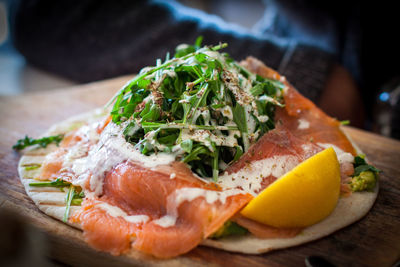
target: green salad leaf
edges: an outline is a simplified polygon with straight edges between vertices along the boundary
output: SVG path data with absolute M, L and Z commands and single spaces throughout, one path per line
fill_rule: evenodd
M 377 173 L 381 172 L 382 171 L 373 166 L 367 163 L 365 159 L 365 155 L 357 155 L 354 159 L 354 168 L 355 170 L 353 176 L 357 176 L 360 175 L 361 172 L 370 171 Z
M 75 205 L 77 206 L 81 205 L 82 201 L 85 196 L 84 192 L 80 189 L 78 189 L 70 183 L 61 179 L 62 178 L 57 178 L 57 179 L 53 181 L 49 181 L 33 182 L 29 183 L 29 186 L 36 187 L 59 187 L 63 188 L 68 187 L 68 192 L 65 199 L 66 208 L 64 213 L 63 220 L 65 222 L 67 222 L 69 216 L 70 210 L 71 205 Z M 80 192 L 77 191 L 80 190 Z
M 44 148 L 51 143 L 55 143 L 58 145 L 61 141 L 63 139 L 63 135 L 58 135 L 45 137 L 38 139 L 34 139 L 27 136 L 24 137 L 26 138 L 20 139 L 19 139 L 15 145 L 12 148 L 16 150 L 21 150 L 29 146 L 38 145 Z
M 216 232 L 211 235 L 210 238 L 215 239 L 220 239 L 229 236 L 239 236 L 247 234 L 249 231 L 247 229 L 232 221 L 229 220 L 225 222 L 223 226 L 219 228 Z
M 353 192 L 362 191 L 373 191 L 375 187 L 379 177 L 380 170 L 373 166 L 367 163 L 365 159 L 365 155 L 357 155 L 354 159 L 354 173 L 351 179 L 350 183 L 350 187 Z
M 29 183 L 29 186 L 38 187 L 65 187 L 70 185 L 70 183 L 65 181 L 60 178 L 57 178 L 57 179 L 53 181 L 49 181 L 33 182 Z
M 112 122 L 123 127 L 124 138 L 145 156 L 155 153 L 173 153 L 176 159 L 187 163 L 196 174 L 217 180 L 220 173 L 230 164 L 237 160 L 266 132 L 274 128 L 274 115 L 276 106 L 283 106 L 283 90 L 285 86 L 280 81 L 263 78 L 251 72 L 231 59 L 228 54 L 219 52 L 228 45 L 224 43 L 214 46 L 201 46 L 202 37 L 198 37 L 194 45 L 178 45 L 173 59 L 167 55 L 164 62 L 158 59 L 155 66 L 142 69 L 137 76 L 125 85 L 112 99 L 107 105 L 113 105 L 111 111 Z

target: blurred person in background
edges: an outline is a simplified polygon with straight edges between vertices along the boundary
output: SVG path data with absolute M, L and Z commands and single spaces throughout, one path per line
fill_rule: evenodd
M 155 64 L 156 58 L 164 58 L 167 52 L 173 52 L 177 44 L 184 43 L 193 43 L 197 36 L 203 35 L 205 44 L 228 43 L 227 52 L 238 61 L 249 55 L 256 57 L 281 73 L 302 93 L 316 103 L 329 114 L 341 120 L 350 120 L 352 125 L 369 128 L 374 114 L 373 108 L 376 96 L 382 85 L 386 83 L 399 74 L 398 69 L 384 63 L 388 60 L 397 63 L 399 53 L 393 42 L 394 33 L 384 35 L 389 29 L 380 26 L 390 25 L 390 18 L 374 13 L 374 27 L 364 27 L 371 17 L 362 10 L 361 1 L 271 0 L 264 0 L 265 10 L 263 16 L 251 30 L 229 23 L 216 16 L 186 6 L 176 1 L 101 1 L 89 0 L 73 1 L 21 0 L 15 7 L 13 29 L 15 46 L 25 57 L 30 64 L 42 69 L 79 82 L 85 82 L 138 72 L 142 67 Z M 207 7 L 213 5 L 214 1 L 202 1 L 203 6 Z M 386 13 L 390 11 L 388 7 L 376 6 L 377 11 L 383 8 Z M 233 4 L 238 1 L 225 1 L 226 5 Z

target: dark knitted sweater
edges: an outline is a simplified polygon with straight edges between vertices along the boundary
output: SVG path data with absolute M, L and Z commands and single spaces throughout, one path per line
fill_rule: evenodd
M 225 22 L 218 17 L 193 9 L 185 7 L 173 1 L 102 1 L 90 0 L 68 1 L 36 0 L 26 0 L 21 3 L 16 15 L 14 33 L 14 42 L 16 47 L 26 58 L 28 62 L 40 68 L 80 82 L 85 82 L 138 72 L 142 67 L 155 64 L 156 58 L 164 58 L 168 51 L 173 54 L 175 46 L 181 43 L 193 43 L 197 36 L 203 35 L 205 44 L 215 44 L 226 41 L 230 46 L 225 50 L 236 60 L 240 60 L 249 55 L 255 56 L 284 75 L 304 94 L 314 101 L 318 100 L 332 63 L 332 55 L 309 45 L 300 44 L 291 38 L 279 38 L 274 34 L 265 32 L 261 34 L 253 33 L 237 26 Z

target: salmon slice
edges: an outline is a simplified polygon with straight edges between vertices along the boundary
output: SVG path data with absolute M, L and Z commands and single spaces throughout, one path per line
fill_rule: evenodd
M 253 235 L 261 239 L 284 238 L 290 238 L 295 236 L 301 232 L 303 228 L 278 228 L 260 223 L 245 217 L 239 214 L 238 214 L 233 217 L 233 221 L 249 230 Z
M 309 100 L 304 97 L 296 90 L 291 86 L 290 86 L 285 96 L 286 108 L 278 108 L 276 114 L 277 123 L 285 125 L 294 135 L 306 141 L 317 143 L 332 144 L 344 151 L 349 153 L 355 156 L 357 153 L 350 141 L 340 128 L 340 124 L 336 119 L 332 118 L 327 115 L 317 107 Z M 354 172 L 353 164 L 349 162 L 344 162 L 340 164 L 341 178 L 341 195 L 348 196 L 352 193 L 349 185 L 350 177 Z M 298 127 L 300 126 L 302 120 L 309 123 L 307 128 Z
M 340 165 L 341 179 L 341 191 L 342 195 L 347 196 L 351 195 L 351 189 L 350 184 L 352 177 L 351 177 L 354 173 L 354 167 L 352 163 L 347 163 L 347 162 Z
M 237 161 L 234 164 L 227 168 L 228 173 L 236 172 L 240 170 L 250 163 L 259 160 L 271 158 L 275 156 L 281 156 L 288 155 L 294 157 L 298 163 L 299 163 L 319 152 L 322 151 L 322 148 L 309 141 L 301 139 L 295 136 L 283 126 L 278 125 L 276 129 L 270 131 L 265 134 L 258 140 L 256 144 L 252 145 L 246 153 Z
M 130 223 L 121 217 L 113 217 L 104 210 L 97 207 L 95 200 L 86 199 L 82 204 L 82 208 L 80 212 L 75 214 L 69 219 L 73 222 L 79 222 L 84 230 L 83 234 L 86 241 L 95 248 L 102 251 L 107 251 L 114 255 L 118 255 L 129 250 L 133 239 L 135 237 L 135 233 L 140 225 L 136 224 Z
M 349 153 L 356 156 L 356 152 L 351 143 L 340 128 L 340 123 L 335 119 L 330 117 L 321 110 L 311 101 L 302 95 L 290 84 L 282 78 L 280 77 L 278 73 L 266 66 L 260 61 L 254 58 L 250 57 L 240 63 L 251 71 L 263 77 L 282 80 L 287 87 L 287 90 L 284 95 L 285 107 L 283 108 L 277 107 L 275 117 L 276 123 L 282 124 L 295 136 L 314 143 L 327 143 L 332 144 Z M 302 123 L 308 125 L 303 127 L 299 126 Z
M 276 160 L 276 156 L 288 156 L 292 159 L 290 163 L 281 164 L 280 167 L 286 169 L 281 173 L 284 174 L 308 158 L 323 150 L 321 147 L 305 140 L 298 138 L 292 134 L 282 126 L 278 126 L 277 128 L 268 132 L 258 140 L 256 144 L 251 147 L 241 158 L 227 169 L 228 173 L 234 173 L 239 171 L 254 162 L 260 160 Z M 290 229 L 278 228 L 260 223 L 244 217 L 239 214 L 236 214 L 233 219 L 235 222 L 249 230 L 252 234 L 259 238 L 289 238 L 297 235 L 303 228 Z M 259 193 L 279 178 L 271 174 L 265 177 L 262 177 L 261 186 L 257 193 Z M 236 177 L 236 179 L 248 179 L 244 176 L 242 177 Z
M 356 151 L 347 137 L 340 129 L 340 124 L 336 119 L 332 118 L 327 115 L 310 101 L 303 96 L 290 85 L 284 97 L 285 101 L 285 108 L 277 108 L 276 113 L 276 122 L 284 125 L 296 136 L 314 143 L 326 143 L 335 145 L 344 151 L 350 153 L 355 156 L 356 155 Z M 301 127 L 302 122 L 306 124 L 306 127 Z
M 232 165 L 228 167 L 226 171 L 230 174 L 234 174 L 244 170 L 252 171 L 253 166 L 252 163 L 262 160 L 272 161 L 273 164 L 263 163 L 262 168 L 278 169 L 269 174 L 261 177 L 261 185 L 258 190 L 252 190 L 258 194 L 272 183 L 278 178 L 283 175 L 308 158 L 323 150 L 321 147 L 305 140 L 298 138 L 282 126 L 278 126 L 277 128 L 266 133 L 237 161 Z M 239 176 L 234 177 L 236 184 L 240 185 L 244 180 L 248 179 L 247 175 Z M 285 157 L 280 159 L 276 157 Z M 259 170 L 261 174 L 264 171 Z M 225 182 L 221 182 L 222 186 Z M 239 186 L 238 188 L 245 189 Z
M 71 221 L 81 224 L 86 241 L 97 249 L 117 255 L 130 249 L 134 240 L 133 246 L 137 249 L 160 258 L 167 258 L 177 256 L 194 248 L 203 240 L 217 230 L 231 217 L 252 199 L 251 195 L 237 192 L 223 199 L 216 199 L 210 202 L 201 194 L 193 199 L 186 195 L 190 199 L 177 203 L 174 196 L 179 198 L 178 189 L 194 189 L 221 194 L 221 189 L 218 185 L 198 179 L 184 163 L 174 162 L 169 165 L 161 166 L 151 169 L 143 167 L 133 162 L 120 162 L 105 174 L 102 196 L 87 198 L 82 205 L 81 211 L 72 217 Z M 79 129 L 66 135 L 59 148 L 47 156 L 41 172 L 42 179 L 50 179 L 61 178 L 72 183 L 75 177 L 72 169 L 64 166 L 68 152 L 86 145 L 85 151 L 89 151 L 92 143 Z M 106 203 L 121 210 L 129 216 L 140 215 L 149 217 L 148 222 L 131 223 L 120 216 L 113 216 L 100 207 L 99 203 Z M 157 220 L 167 215 L 176 220 L 170 227 L 164 227 L 157 224 Z M 98 133 L 102 132 L 105 126 L 110 122 L 108 118 L 95 129 Z M 86 191 L 90 191 L 90 175 L 84 186 Z
M 250 148 L 241 158 L 227 169 L 228 172 L 233 173 L 237 172 L 256 161 L 266 159 L 273 159 L 277 156 L 290 156 L 294 161 L 293 168 L 308 158 L 323 150 L 323 148 L 313 143 L 295 136 L 281 125 L 277 125 L 276 129 L 270 131 L 260 138 L 257 143 Z M 254 235 L 259 238 L 289 238 L 295 236 L 301 232 L 302 228 L 278 228 L 260 223 L 244 217 L 237 213 L 232 220 L 246 228 Z M 342 178 L 341 190 L 342 194 L 347 195 L 349 194 L 348 176 L 354 173 L 353 163 L 343 163 L 341 166 L 341 180 Z M 279 178 L 272 175 L 262 177 L 261 187 L 257 194 L 267 187 Z M 236 177 L 236 179 L 247 179 L 247 177 Z M 286 167 L 286 173 L 292 169 Z
M 42 164 L 41 174 L 38 178 L 38 180 L 53 180 L 57 178 L 59 174 L 63 164 L 63 156 L 67 153 L 67 149 L 57 149 L 57 150 L 47 155 L 44 162 Z
M 74 178 L 70 171 L 64 164 L 66 160 L 65 158 L 70 151 L 74 149 L 79 150 L 77 154 L 81 157 L 85 157 L 90 149 L 95 143 L 84 131 L 80 131 L 83 127 L 70 132 L 65 135 L 59 145 L 59 148 L 47 155 L 45 160 L 42 165 L 41 174 L 39 178 L 41 180 L 53 180 L 59 178 L 69 182 L 72 182 Z M 108 116 L 95 127 L 95 130 L 99 135 L 109 123 L 112 117 Z M 84 125 L 84 127 L 92 127 L 89 125 Z M 72 158 L 73 160 L 77 158 Z M 81 148 L 85 147 L 85 149 Z
M 85 209 L 77 216 L 73 220 L 81 223 L 87 242 L 96 248 L 118 254 L 126 251 L 130 238 L 136 236 L 133 247 L 143 252 L 154 255 L 159 258 L 170 258 L 188 252 L 223 225 L 225 221 L 231 217 L 253 198 L 248 194 L 237 194 L 227 197 L 225 202 L 218 200 L 211 203 L 206 200 L 204 196 L 199 196 L 190 201 L 186 200 L 181 203 L 176 203 L 177 192 L 181 189 L 197 189 L 210 191 L 215 193 L 223 191 L 216 190 L 214 186 L 201 181 L 191 174 L 182 177 L 182 173 L 189 174 L 180 168 L 187 168 L 183 163 L 175 162 L 172 167 L 177 171 L 173 179 L 165 173 L 145 168 L 131 162 L 125 162 L 118 165 L 106 175 L 102 195 L 99 200 L 117 206 L 129 215 L 145 215 L 149 217 L 149 222 L 144 223 L 139 226 L 108 215 L 94 205 L 85 205 Z M 164 218 L 168 216 L 177 220 L 168 227 L 157 224 L 157 219 Z M 112 234 L 114 245 L 110 247 L 107 240 Z M 109 225 L 113 228 L 109 230 Z
M 68 150 L 82 140 L 82 138 L 75 130 L 65 135 L 63 139 L 59 144 L 59 148 L 47 155 L 45 160 L 42 164 L 41 174 L 38 180 L 53 180 L 57 178 L 61 178 L 62 176 L 61 174 L 64 161 L 64 157 L 68 152 Z

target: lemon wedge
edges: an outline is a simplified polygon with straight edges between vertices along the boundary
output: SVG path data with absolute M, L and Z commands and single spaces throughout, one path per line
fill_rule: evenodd
M 327 148 L 303 162 L 262 191 L 259 195 L 249 202 L 241 212 L 242 215 L 258 222 L 276 227 L 304 227 L 312 225 L 322 220 L 330 214 L 336 206 L 340 192 L 340 169 L 336 154 L 333 148 Z

